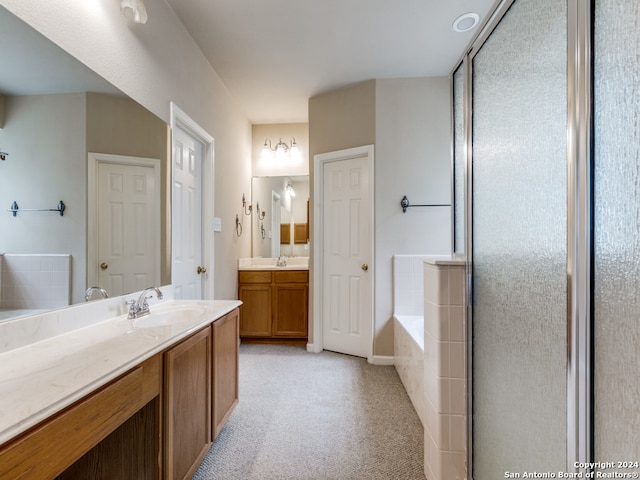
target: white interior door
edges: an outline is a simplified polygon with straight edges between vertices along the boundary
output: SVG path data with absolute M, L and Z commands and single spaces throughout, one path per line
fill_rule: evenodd
M 157 233 L 160 228 L 160 215 L 159 160 L 96 154 L 89 154 L 92 182 L 96 187 L 94 196 L 90 198 L 90 250 L 89 254 L 90 268 L 89 280 L 91 284 L 100 286 L 106 290 L 111 297 L 141 290 L 149 286 L 160 285 L 160 240 Z
M 177 128 L 173 131 L 174 138 L 173 169 L 172 232 L 172 280 L 175 298 L 190 299 L 202 299 L 202 275 L 207 273 L 203 271 L 202 252 L 202 186 L 201 182 L 202 154 L 203 149 L 201 143 L 181 129 Z
M 373 251 L 372 228 L 371 167 L 372 150 L 364 148 L 345 151 L 337 152 L 321 163 L 322 187 L 321 238 L 322 260 L 321 298 L 322 306 L 322 341 L 324 349 L 369 358 L 372 353 L 372 292 L 373 280 L 372 255 Z

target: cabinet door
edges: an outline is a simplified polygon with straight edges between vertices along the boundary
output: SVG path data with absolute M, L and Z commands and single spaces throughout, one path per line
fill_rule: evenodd
M 308 333 L 307 323 L 308 309 L 308 286 L 305 284 L 277 284 L 274 286 L 275 308 L 273 322 L 273 335 L 280 337 L 307 337 Z
M 260 337 L 271 336 L 271 316 L 272 312 L 271 297 L 271 284 L 264 285 L 240 285 L 239 290 L 239 298 L 243 303 L 240 308 L 240 336 L 245 337 Z
M 239 349 L 239 313 L 236 309 L 213 323 L 213 422 L 212 429 L 213 439 L 215 439 L 238 402 L 238 371 Z
M 190 478 L 193 474 L 208 451 L 211 441 L 211 327 L 206 327 L 165 353 L 165 478 L 170 480 Z

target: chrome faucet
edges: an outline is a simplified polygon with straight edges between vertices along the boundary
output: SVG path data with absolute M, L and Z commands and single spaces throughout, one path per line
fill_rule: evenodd
M 108 298 L 109 296 L 107 292 L 102 288 L 98 286 L 91 286 L 86 290 L 85 295 L 85 302 L 89 302 L 91 299 L 93 292 L 95 291 L 99 292 L 102 298 Z
M 149 304 L 148 306 L 147 300 L 153 296 L 151 295 L 147 295 L 147 292 L 154 291 L 158 299 L 162 299 L 163 295 L 159 288 L 155 287 L 149 287 L 143 290 L 138 300 L 129 300 L 125 302 L 129 306 L 128 315 L 128 319 L 134 319 L 146 315 L 150 313 Z
M 278 258 L 276 264 L 277 267 L 286 267 L 287 265 L 287 256 L 281 256 L 279 257 Z

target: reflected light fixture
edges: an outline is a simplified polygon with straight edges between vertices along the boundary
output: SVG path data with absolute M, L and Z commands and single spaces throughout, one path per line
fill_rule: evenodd
M 146 9 L 144 5 L 143 0 L 122 0 L 120 8 L 124 16 L 130 21 L 137 24 L 146 24 L 148 17 Z
M 266 139 L 263 146 L 263 152 L 269 153 L 272 151 L 276 152 L 276 154 L 284 154 L 288 152 L 295 153 L 299 151 L 299 149 L 294 137 L 293 137 L 289 144 L 284 143 L 281 138 L 280 138 L 278 143 L 273 147 L 270 139 Z
M 473 12 L 469 12 L 459 16 L 453 23 L 453 30 L 461 33 L 469 31 L 477 25 L 479 21 L 479 15 Z
M 6 152 L 0 151 L 0 160 L 4 161 L 9 154 Z
M 293 188 L 291 182 L 287 183 L 287 184 L 285 189 L 287 194 L 291 197 L 295 197 L 296 195 L 295 191 Z

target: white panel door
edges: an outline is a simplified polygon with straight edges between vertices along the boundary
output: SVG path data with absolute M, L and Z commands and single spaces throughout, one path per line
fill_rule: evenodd
M 202 163 L 202 144 L 177 127 L 173 133 L 175 137 L 173 157 L 174 159 L 173 178 L 172 221 L 172 283 L 174 287 L 174 294 L 176 299 L 202 299 L 202 293 L 202 258 L 202 207 L 201 203 L 202 195 L 201 173 Z
M 158 239 L 160 208 L 159 187 L 155 182 L 156 174 L 153 166 L 130 165 L 122 163 L 110 163 L 100 161 L 97 165 L 97 208 L 98 218 L 96 224 L 97 232 L 98 270 L 98 285 L 104 287 L 111 297 L 142 290 L 146 287 L 160 285 L 159 243 Z
M 367 155 L 323 163 L 323 187 L 322 220 L 323 256 L 322 303 L 323 349 L 364 357 L 368 357 L 371 352 L 372 330 L 372 269 L 368 267 L 372 259 L 370 187 L 370 175 Z

